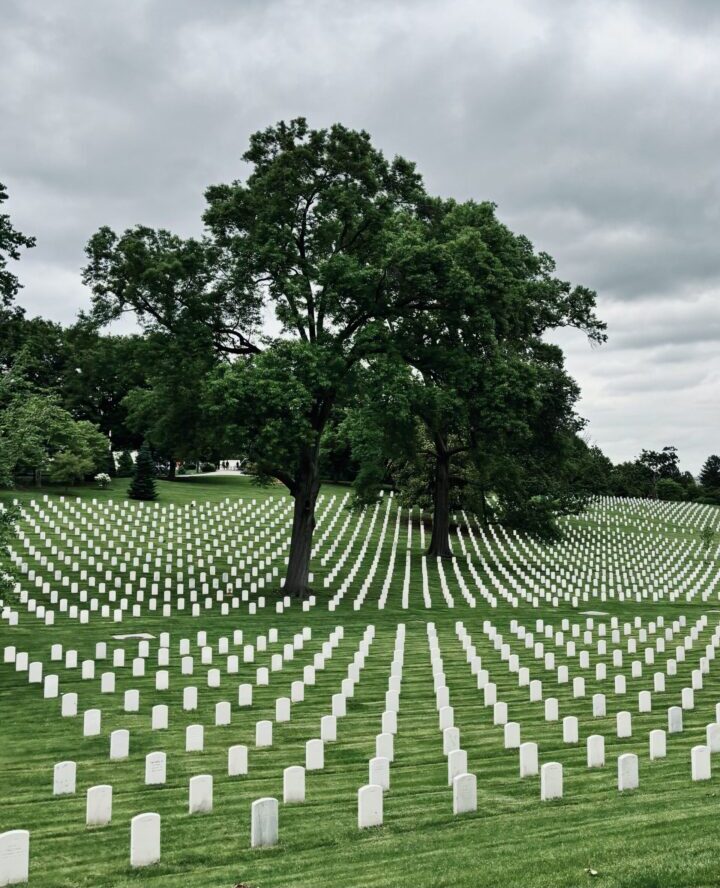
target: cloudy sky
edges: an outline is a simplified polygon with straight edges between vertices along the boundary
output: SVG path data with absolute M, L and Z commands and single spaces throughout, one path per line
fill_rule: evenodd
M 245 175 L 241 157 L 251 132 L 283 118 L 305 115 L 315 127 L 337 121 L 368 130 L 387 154 L 402 154 L 416 161 L 430 191 L 449 196 L 494 200 L 504 221 L 557 258 L 560 275 L 598 290 L 600 315 L 609 323 L 609 344 L 593 350 L 578 334 L 562 334 L 570 370 L 581 383 L 589 436 L 615 460 L 631 458 L 643 447 L 678 446 L 684 467 L 696 472 L 709 452 L 720 452 L 720 8 L 719 0 L 581 0 L 327 0 L 4 0 L 0 33 L 0 178 L 11 190 L 7 208 L 20 229 L 37 236 L 38 246 L 24 257 L 18 271 L 25 286 L 19 299 L 28 311 L 68 323 L 89 300 L 80 280 L 84 244 L 97 226 L 163 225 L 185 235 L 198 233 L 205 186 Z

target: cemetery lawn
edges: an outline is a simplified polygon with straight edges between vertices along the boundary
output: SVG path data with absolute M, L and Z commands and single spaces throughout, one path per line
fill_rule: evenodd
M 314 563 L 317 604 L 305 613 L 297 603 L 278 615 L 270 592 L 267 606 L 250 615 L 246 604 L 224 616 L 216 604 L 193 617 L 189 611 L 125 613 L 121 624 L 93 613 L 87 626 L 59 612 L 54 626 L 46 626 L 15 599 L 10 604 L 21 614 L 17 627 L 0 620 L 0 652 L 11 644 L 60 677 L 60 692 L 76 691 L 80 698 L 77 718 L 60 718 L 60 699 L 43 699 L 42 687 L 0 659 L 0 830 L 30 830 L 30 885 L 46 888 L 229 888 L 240 885 L 261 888 L 413 888 L 499 886 L 561 888 L 597 884 L 609 888 L 672 888 L 720 884 L 720 753 L 712 758 L 717 773 L 704 783 L 690 780 L 690 747 L 703 743 L 720 697 L 720 664 L 713 660 L 679 734 L 668 734 L 667 758 L 649 761 L 648 731 L 667 727 L 667 706 L 676 705 L 719 621 L 718 587 L 703 601 L 714 575 L 694 551 L 694 529 L 674 514 L 649 528 L 622 512 L 618 531 L 630 546 L 650 546 L 634 577 L 647 597 L 552 605 L 544 599 L 537 608 L 521 597 L 516 608 L 501 596 L 495 609 L 479 594 L 474 610 L 465 602 L 450 566 L 444 568 L 455 607 L 445 605 L 435 565 L 429 566 L 432 608 L 425 607 L 420 569 L 412 566 L 408 608 L 401 608 L 407 518 L 401 518 L 400 550 L 384 610 L 377 605 L 389 563 L 394 517 L 390 519 L 376 574 L 361 608 L 352 608 L 364 576 L 362 572 L 333 613 L 326 606 L 344 573 L 325 591 L 321 581 L 331 568 Z M 621 668 L 613 668 L 612 657 L 592 653 L 585 697 L 574 698 L 572 684 L 558 684 L 509 629 L 513 619 L 532 632 L 539 617 L 559 630 L 563 619 L 586 626 L 586 610 L 604 612 L 594 622 L 665 621 L 666 628 L 683 615 L 688 619 L 672 649 L 704 613 L 709 621 L 664 692 L 653 693 L 653 711 L 638 713 L 638 691 L 653 688 L 654 665 L 632 678 L 628 653 Z M 564 798 L 541 803 L 538 777 L 519 778 L 517 749 L 503 749 L 503 728 L 495 724 L 456 635 L 455 622 L 462 621 L 525 740 L 538 742 L 541 763 L 558 760 L 564 766 Z M 385 794 L 383 827 L 357 829 L 357 790 L 368 782 L 368 760 L 375 755 L 397 626 L 406 625 L 405 656 L 390 790 Z M 436 626 L 454 718 L 471 771 L 477 775 L 478 812 L 454 817 L 434 691 L 426 624 Z M 325 769 L 307 772 L 305 804 L 282 804 L 284 767 L 305 764 L 305 741 L 317 736 L 365 630 L 371 623 L 377 632 L 345 717 L 338 719 L 337 742 L 325 744 Z M 240 476 L 203 476 L 158 484 L 161 508 L 209 503 L 220 509 L 227 498 L 260 504 L 283 497 L 282 487 L 258 488 Z M 194 636 L 203 629 L 214 649 L 213 667 L 224 667 L 217 640 L 229 636 L 231 654 L 233 630 L 243 629 L 245 644 L 273 627 L 278 629 L 280 641 L 232 676 L 223 671 L 221 687 L 209 688 Z M 287 723 L 275 723 L 272 748 L 255 749 L 255 721 L 275 718 L 275 698 L 284 695 L 336 626 L 344 626 L 345 636 Z M 544 685 L 543 696 L 560 700 L 560 722 L 545 722 L 543 703 L 532 703 L 482 628 L 489 619 Z M 130 819 L 141 812 L 158 812 L 162 819 L 162 855 L 159 864 L 133 871 L 129 864 Z M 255 669 L 308 625 L 313 638 L 263 686 L 254 686 L 252 709 L 238 708 L 237 685 L 255 680 Z M 250 849 L 250 803 L 266 795 L 280 799 L 279 846 L 264 850 Z M 85 790 L 100 783 L 113 785 L 112 823 L 88 830 L 85 825 Z M 52 644 L 79 651 L 79 662 L 94 657 L 96 643 L 106 641 L 109 653 L 91 681 L 49 657 Z M 207 815 L 188 815 L 188 781 L 197 774 L 214 775 L 214 809 Z M 653 558 L 669 572 L 669 592 L 677 578 L 692 574 L 701 589 L 693 598 L 651 595 L 664 585 L 653 575 Z M 65 493 L 96 509 L 123 500 L 128 480 L 118 478 L 106 492 L 82 487 Z M 638 753 L 641 785 L 635 792 L 618 793 L 616 757 L 623 752 Z M 138 640 L 114 640 L 113 635 L 147 632 L 154 636 L 145 676 L 133 676 L 130 667 Z M 155 691 L 157 640 L 161 632 L 170 632 L 170 690 Z M 77 761 L 77 792 L 53 797 L 53 766 L 64 760 Z M 157 749 L 167 752 L 167 784 L 144 785 L 145 755 Z M 227 748 L 235 743 L 249 746 L 249 774 L 227 776 Z M 111 651 L 121 646 L 127 653 L 126 666 L 116 669 L 116 693 L 100 694 L 100 673 L 112 669 Z M 109 761 L 109 733 L 119 727 L 130 730 L 130 755 L 125 761 Z M 605 735 L 606 767 L 587 769 L 585 743 L 588 734 Z M 205 752 L 185 753 L 185 728 L 192 723 L 205 725 Z M 191 638 L 195 667 L 193 677 L 180 675 L 179 639 Z M 102 708 L 101 736 L 83 737 L 83 710 Z M 10 492 L 3 501 L 17 498 L 26 510 L 58 490 Z M 169 705 L 169 730 L 151 731 L 150 709 L 159 702 Z M 632 711 L 633 737 L 617 739 L 614 719 L 619 709 Z M 563 744 L 562 716 L 579 717 L 580 743 Z M 592 718 L 591 696 L 600 689 L 607 694 L 607 717 Z M 214 726 L 216 702 L 232 703 L 232 725 Z M 198 711 L 183 712 L 182 687 L 198 686 Z M 140 690 L 140 712 L 123 712 L 123 691 Z M 555 646 L 556 661 L 578 676 L 578 660 Z M 382 511 L 370 537 L 365 572 L 381 537 Z M 347 488 L 323 487 L 324 502 L 340 502 Z M 614 696 L 612 676 L 627 676 L 627 694 Z M 209 541 L 234 553 L 232 531 Z M 571 572 L 587 561 L 571 552 L 563 563 Z M 608 680 L 595 682 L 595 663 L 608 663 Z M 690 566 L 686 572 L 672 545 L 686 547 Z M 327 551 L 345 519 L 342 515 L 320 551 Z M 23 577 L 21 585 L 39 601 L 44 595 Z M 151 553 L 156 542 L 127 541 Z M 360 550 L 364 532 L 355 541 L 349 565 Z M 411 550 L 422 554 L 416 526 Z M 591 517 L 577 519 L 578 526 L 591 526 Z M 214 563 L 225 570 L 223 552 Z

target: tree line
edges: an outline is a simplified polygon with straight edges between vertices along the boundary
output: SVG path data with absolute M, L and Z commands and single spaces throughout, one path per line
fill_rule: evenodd
M 562 351 L 545 340 L 547 331 L 574 326 L 596 344 L 605 341 L 605 326 L 595 313 L 596 293 L 558 278 L 553 259 L 499 221 L 493 203 L 445 199 L 428 194 L 414 164 L 402 158 L 387 159 L 365 134 L 339 125 L 313 131 L 301 117 L 254 134 L 243 158 L 251 172 L 243 179 L 207 188 L 202 237 L 189 238 L 139 225 L 118 233 L 105 226 L 89 238 L 83 278 L 91 293 L 91 308 L 69 328 L 26 316 L 13 302 L 20 286 L 4 259 L 34 244 L 1 217 L 0 270 L 3 295 L 0 357 L 0 479 L 6 483 L 23 474 L 68 481 L 105 471 L 130 471 L 129 452 L 144 448 L 134 472 L 135 495 L 154 496 L 148 465 L 165 478 L 231 454 L 247 460 L 258 480 L 284 485 L 295 502 L 285 590 L 305 595 L 318 491 L 323 478 L 351 483 L 358 504 L 373 502 L 389 486 L 406 503 L 421 506 L 431 526 L 429 555 L 449 557 L 451 524 L 468 512 L 549 538 L 558 534 L 557 515 L 580 510 L 585 496 L 603 491 L 635 496 L 668 496 L 668 482 L 689 490 L 687 479 L 641 457 L 642 471 L 616 466 L 582 440 L 583 421 L 575 411 L 580 389 L 565 370 Z M 107 327 L 128 312 L 138 321 L 136 335 L 114 336 Z

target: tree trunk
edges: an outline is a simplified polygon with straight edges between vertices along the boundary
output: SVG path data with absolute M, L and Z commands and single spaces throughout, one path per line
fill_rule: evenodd
M 452 558 L 449 540 L 450 508 L 450 454 L 439 437 L 436 437 L 435 445 L 436 449 L 436 463 L 433 499 L 433 522 L 432 533 L 428 554 L 435 557 Z
M 488 523 L 487 518 L 487 507 L 484 488 L 481 487 L 480 492 L 480 501 L 481 517 L 481 521 L 484 526 L 487 526 Z
M 304 448 L 301 455 L 294 488 L 294 513 L 288 564 L 283 591 L 286 595 L 301 598 L 308 594 L 308 577 L 313 535 L 315 524 L 315 507 L 320 485 L 319 470 L 319 456 L 316 448 Z
M 169 460 L 168 480 L 172 481 L 176 480 L 176 463 L 175 459 L 171 457 Z

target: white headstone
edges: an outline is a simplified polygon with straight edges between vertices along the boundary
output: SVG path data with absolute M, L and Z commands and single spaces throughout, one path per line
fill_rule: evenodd
M 283 803 L 303 803 L 305 800 L 305 769 L 301 766 L 291 766 L 284 769 L 283 774 Z
M 236 776 L 248 774 L 248 750 L 246 745 L 233 745 L 228 750 L 228 776 Z
M 369 760 L 369 784 L 381 786 L 384 791 L 390 789 L 390 763 L 388 758 L 377 756 Z
M 305 767 L 307 771 L 318 770 L 324 769 L 324 744 L 322 739 L 316 738 L 306 742 L 306 760 Z
M 649 752 L 651 760 L 664 759 L 667 754 L 667 744 L 665 730 L 656 729 L 649 732 Z
M 337 720 L 335 716 L 331 715 L 326 715 L 321 718 L 321 722 L 320 739 L 324 742 L 335 742 L 337 738 Z
M 453 814 L 456 815 L 473 812 L 477 811 L 477 782 L 476 775 L 471 773 L 463 773 L 455 777 L 453 781 Z
M 187 725 L 186 732 L 185 752 L 202 752 L 204 748 L 204 728 L 202 724 Z
M 691 773 L 693 781 L 702 781 L 711 779 L 711 754 L 709 746 L 703 745 L 697 745 L 691 748 Z
M 562 764 L 554 762 L 548 762 L 542 766 L 540 770 L 541 782 L 541 801 L 547 801 L 562 797 L 563 793 L 563 769 Z
M 151 724 L 152 730 L 164 730 L 168 728 L 168 706 L 165 704 L 157 704 L 152 707 L 151 720 Z
M 88 737 L 100 735 L 101 729 L 101 710 L 97 709 L 85 710 L 84 716 L 83 731 L 83 736 Z
M 29 847 L 30 833 L 26 830 L 13 830 L 0 833 L 0 886 L 7 886 L 26 883 L 29 877 Z
M 539 766 L 538 759 L 538 746 L 536 742 L 525 742 L 520 745 L 519 755 L 520 769 L 520 777 L 523 778 L 537 775 Z
M 460 749 L 449 752 L 447 758 L 448 780 L 448 785 L 452 785 L 454 780 L 458 775 L 467 773 L 468 769 L 467 764 L 467 751 Z
M 627 738 L 632 736 L 632 717 L 630 711 L 619 711 L 616 716 L 616 733 L 618 738 Z
M 133 868 L 148 866 L 158 862 L 160 857 L 161 821 L 160 815 L 156 813 L 143 813 L 131 818 L 131 840 L 130 863 Z
M 268 720 L 261 720 L 256 723 L 256 730 L 255 743 L 256 747 L 267 747 L 272 746 L 273 736 L 273 723 Z
M 383 822 L 383 789 L 380 785 L 369 784 L 358 789 L 358 829 L 381 826 Z
M 110 736 L 110 760 L 120 760 L 128 758 L 129 750 L 130 735 L 128 729 L 119 729 L 112 732 Z
M 165 783 L 166 779 L 166 753 L 159 751 L 148 753 L 146 757 L 145 772 L 145 781 L 146 785 L 160 785 Z
M 213 806 L 213 779 L 212 775 L 196 775 L 189 780 L 189 814 L 206 813 L 211 813 Z
M 628 791 L 637 789 L 639 785 L 639 768 L 637 755 L 632 753 L 626 753 L 619 756 L 617 761 L 618 773 L 618 791 Z
M 70 693 L 66 693 L 61 696 L 61 717 L 74 717 L 77 715 L 78 697 L 77 693 L 72 692 Z
M 266 797 L 253 801 L 251 809 L 251 844 L 252 848 L 261 847 L 268 847 L 276 845 L 278 840 L 278 799 Z
M 76 775 L 77 767 L 75 761 L 66 761 L 55 764 L 54 768 L 53 777 L 53 795 L 75 794 L 76 789 Z
M 99 785 L 88 788 L 86 800 L 86 826 L 103 826 L 111 822 L 112 814 L 112 785 Z
M 391 763 L 394 759 L 394 735 L 390 733 L 381 733 L 376 736 L 376 756 L 388 758 Z
M 677 706 L 672 706 L 668 708 L 668 733 L 678 733 L 683 731 L 683 715 L 682 708 Z

